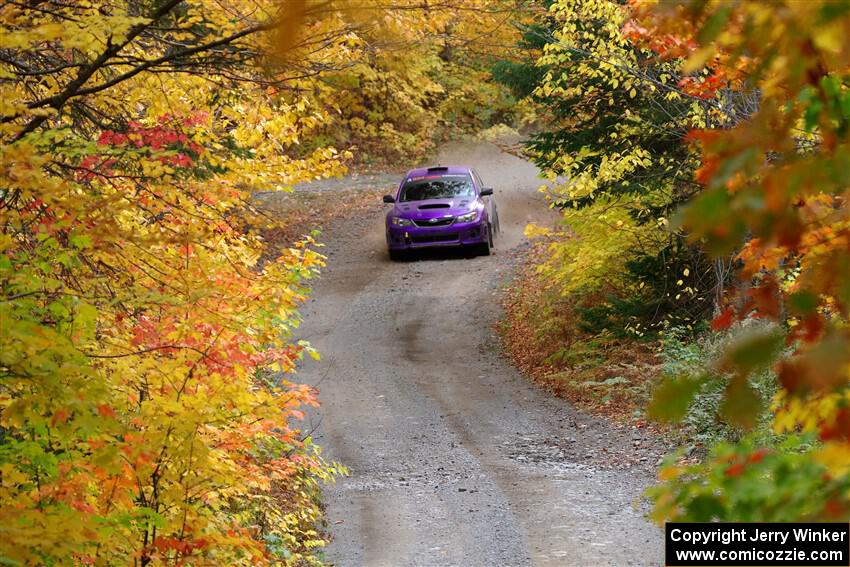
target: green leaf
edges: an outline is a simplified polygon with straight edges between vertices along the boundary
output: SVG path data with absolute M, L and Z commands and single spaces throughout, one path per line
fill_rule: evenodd
M 68 317 L 70 313 L 67 307 L 60 301 L 55 301 L 50 303 L 47 307 L 48 311 L 58 319 L 62 320 Z
M 89 339 L 93 337 L 98 314 L 97 308 L 84 302 L 76 307 L 75 311 L 74 324 L 76 327 L 84 332 L 84 338 Z
M 784 334 L 778 327 L 772 326 L 745 331 L 739 334 L 727 348 L 721 366 L 745 376 L 754 371 L 767 368 L 776 358 L 783 344 Z
M 697 37 L 698 42 L 703 45 L 712 42 L 723 29 L 731 14 L 732 4 L 721 4 L 719 8 L 707 19 L 705 23 L 699 31 Z
M 84 249 L 91 248 L 92 244 L 92 240 L 90 235 L 84 234 L 73 234 L 69 237 L 69 241 L 71 245 L 77 248 Z
M 789 310 L 793 311 L 794 313 L 803 315 L 812 313 L 816 310 L 818 303 L 818 299 L 816 295 L 810 292 L 801 291 L 791 294 L 788 298 L 788 304 Z
M 708 494 L 700 494 L 692 499 L 688 505 L 688 510 L 690 514 L 689 520 L 699 522 L 708 522 L 723 517 L 724 508 L 718 497 Z
M 762 399 L 751 385 L 743 377 L 732 381 L 727 388 L 721 409 L 721 413 L 726 420 L 745 429 L 751 429 L 756 423 L 764 408 Z
M 804 127 L 807 132 L 811 132 L 816 126 L 822 107 L 821 101 L 817 99 L 811 100 L 806 108 L 804 115 Z
M 665 380 L 655 391 L 647 413 L 653 418 L 663 422 L 676 422 L 681 420 L 686 413 L 688 407 L 702 384 L 703 380 L 687 376 L 681 376 Z

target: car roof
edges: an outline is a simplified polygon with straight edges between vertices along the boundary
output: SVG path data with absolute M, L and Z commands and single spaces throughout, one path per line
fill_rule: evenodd
M 431 166 L 433 167 L 418 168 L 409 171 L 405 177 L 405 179 L 412 177 L 426 176 L 428 175 L 470 173 L 471 169 L 469 166 Z

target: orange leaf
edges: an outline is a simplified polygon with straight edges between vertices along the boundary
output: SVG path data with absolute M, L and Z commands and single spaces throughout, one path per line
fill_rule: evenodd
M 112 407 L 106 404 L 99 404 L 97 407 L 98 414 L 102 417 L 116 419 L 116 414 Z
M 54 412 L 51 421 L 51 425 L 55 426 L 61 423 L 65 423 L 71 415 L 68 410 L 64 408 L 60 408 Z

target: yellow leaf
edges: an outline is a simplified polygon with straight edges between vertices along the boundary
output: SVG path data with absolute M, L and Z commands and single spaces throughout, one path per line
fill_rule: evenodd
M 850 472 L 850 452 L 846 443 L 835 441 L 825 443 L 823 447 L 816 453 L 816 459 L 828 469 L 829 469 L 833 476 L 840 477 Z
M 545 236 L 548 236 L 553 232 L 549 229 L 541 226 L 534 223 L 530 223 L 525 227 L 524 232 L 525 237 L 531 239 L 537 238 Z
M 712 45 L 708 45 L 697 49 L 688 59 L 683 66 L 683 72 L 687 74 L 691 73 L 705 66 L 706 62 L 715 54 L 715 47 Z

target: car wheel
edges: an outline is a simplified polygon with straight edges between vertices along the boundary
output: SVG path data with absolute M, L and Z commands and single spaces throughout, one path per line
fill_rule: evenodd
M 478 245 L 478 255 L 485 256 L 489 256 L 491 252 L 492 240 L 492 231 L 488 223 L 487 230 L 487 238 L 485 241 Z
M 407 251 L 403 250 L 388 250 L 390 261 L 404 261 L 407 257 Z

